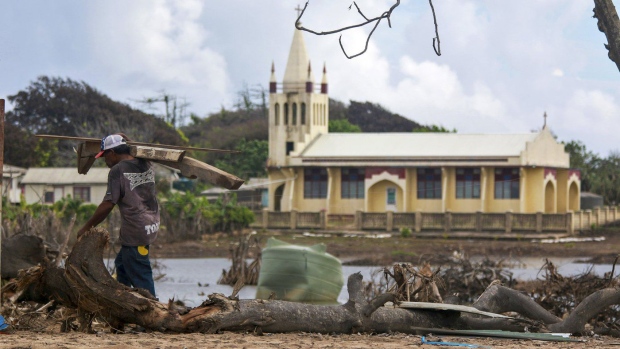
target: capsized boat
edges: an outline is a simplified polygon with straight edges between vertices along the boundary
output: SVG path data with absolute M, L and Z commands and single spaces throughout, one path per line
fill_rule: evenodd
M 258 282 L 256 299 L 268 299 L 272 293 L 275 293 L 275 299 L 317 304 L 338 304 L 337 298 L 344 283 L 341 260 L 326 252 L 326 247 L 323 243 L 310 246 L 301 246 L 292 244 L 273 238 L 269 238 L 266 246 L 262 251 L 262 259 Z

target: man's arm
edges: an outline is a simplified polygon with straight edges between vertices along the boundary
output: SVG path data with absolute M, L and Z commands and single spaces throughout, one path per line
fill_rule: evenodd
M 97 208 L 92 216 L 83 227 L 79 230 L 77 234 L 78 238 L 93 227 L 97 225 L 103 221 L 109 214 L 113 209 L 115 205 L 110 201 L 103 201 Z

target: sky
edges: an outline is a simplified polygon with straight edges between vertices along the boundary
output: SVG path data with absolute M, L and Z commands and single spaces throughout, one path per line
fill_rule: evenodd
M 619 151 L 618 131 L 620 127 L 620 71 L 608 58 L 604 45 L 607 41 L 592 17 L 593 1 L 579 0 L 434 0 L 442 55 L 437 57 L 431 44 L 436 31 L 428 1 L 402 0 L 391 16 L 391 29 L 384 20 L 372 35 L 367 53 L 348 60 L 339 48 L 338 35 L 324 36 L 303 33 L 316 81 L 320 82 L 323 63 L 327 67 L 330 97 L 342 101 L 369 101 L 422 124 L 435 124 L 464 133 L 528 133 L 543 127 L 543 113 L 548 113 L 547 124 L 560 141 L 580 140 L 590 150 L 602 156 Z M 283 78 L 297 14 L 295 7 L 305 5 L 303 1 L 277 0 L 238 0 L 216 1 L 186 0 L 53 0 L 5 0 L 0 10 L 0 99 L 15 94 L 43 75 L 83 81 L 115 100 L 143 108 L 137 101 L 164 92 L 189 102 L 188 111 L 203 117 L 221 109 L 233 107 L 241 90 L 268 86 L 272 61 L 279 81 Z M 318 31 L 326 31 L 361 22 L 351 0 L 310 0 L 302 20 L 303 26 Z M 369 28 L 344 33 L 341 41 L 350 54 L 359 52 L 363 48 Z M 389 9 L 396 1 L 378 0 L 361 0 L 356 2 L 367 17 L 375 17 Z

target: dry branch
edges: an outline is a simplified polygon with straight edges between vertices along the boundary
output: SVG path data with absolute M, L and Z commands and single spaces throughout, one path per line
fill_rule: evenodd
M 316 35 L 330 35 L 346 31 L 351 29 L 363 27 L 367 25 L 372 25 L 372 28 L 367 37 L 364 48 L 361 52 L 351 55 L 347 54 L 342 43 L 342 34 L 339 38 L 339 44 L 344 55 L 349 59 L 359 56 L 367 51 L 370 39 L 377 28 L 383 19 L 386 19 L 390 28 L 391 28 L 391 16 L 394 9 L 400 5 L 400 0 L 395 0 L 397 2 L 379 16 L 373 18 L 369 18 L 364 14 L 355 1 L 352 4 L 363 19 L 365 20 L 360 23 L 328 31 L 317 31 L 304 27 L 301 23 L 301 19 L 308 7 L 309 1 L 306 2 L 304 7 L 301 11 L 295 23 L 295 27 L 299 30 L 303 30 Z M 433 16 L 435 28 L 435 36 L 433 39 L 433 47 L 435 52 L 439 57 L 441 54 L 441 50 L 436 17 L 434 7 L 431 0 L 429 2 Z

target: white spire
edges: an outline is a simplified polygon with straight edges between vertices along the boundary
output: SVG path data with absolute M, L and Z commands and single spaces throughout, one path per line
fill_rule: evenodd
M 283 81 L 283 92 L 303 92 L 305 89 L 305 84 L 308 78 L 308 67 L 309 61 L 303 36 L 301 30 L 295 29 L 292 43 L 290 49 L 288 60 Z

